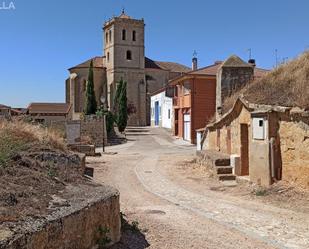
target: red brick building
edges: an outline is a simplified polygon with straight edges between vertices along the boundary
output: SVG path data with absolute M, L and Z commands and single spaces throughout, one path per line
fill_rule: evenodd
M 256 68 L 254 60 L 249 61 L 252 63 L 246 63 L 237 56 L 233 55 L 225 61 L 217 61 L 212 65 L 191 71 L 180 76 L 170 81 L 169 84 L 175 87 L 173 100 L 174 118 L 174 135 L 195 144 L 196 142 L 196 130 L 204 127 L 209 123 L 211 119 L 215 119 L 216 113 L 222 109 L 220 105 L 217 104 L 222 102 L 222 98 L 231 93 L 230 89 L 236 90 L 235 89 L 242 86 L 255 78 L 259 78 L 268 71 L 260 68 Z
M 174 135 L 195 144 L 195 130 L 205 126 L 214 115 L 216 106 L 216 73 L 221 63 L 222 62 L 218 62 L 213 65 L 207 67 L 192 71 L 171 81 L 170 84 L 175 86 L 175 95 L 173 99 L 174 117 Z

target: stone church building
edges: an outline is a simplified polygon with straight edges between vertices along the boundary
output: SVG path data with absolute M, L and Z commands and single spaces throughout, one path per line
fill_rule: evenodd
M 104 23 L 103 32 L 104 47 L 103 56 L 97 56 L 86 61 L 69 69 L 70 76 L 66 81 L 66 102 L 72 104 L 71 119 L 79 119 L 84 108 L 86 87 L 89 67 L 91 60 L 93 60 L 95 93 L 98 105 L 100 105 L 100 96 L 105 96 L 107 100 L 106 107 L 113 110 L 113 100 L 118 82 L 122 79 L 127 82 L 127 91 L 128 105 L 133 112 L 129 117 L 128 125 L 132 125 L 141 126 L 150 125 L 150 93 L 151 93 L 167 85 L 169 80 L 191 70 L 192 69 L 183 65 L 172 62 L 161 62 L 145 57 L 145 24 L 143 19 L 139 20 L 131 18 L 123 10 L 121 15 L 113 18 Z

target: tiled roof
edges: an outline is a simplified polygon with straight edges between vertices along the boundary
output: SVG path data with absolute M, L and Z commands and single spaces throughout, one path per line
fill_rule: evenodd
M 172 62 L 166 62 L 158 61 L 154 61 L 149 58 L 145 57 L 145 68 L 148 68 L 165 70 L 173 72 L 189 72 L 191 69 L 188 67 L 184 65 L 178 63 Z
M 183 77 L 193 75 L 195 75 L 216 76 L 219 69 L 224 66 L 229 67 L 236 67 L 237 64 L 240 67 L 251 67 L 253 66 L 243 61 L 237 56 L 231 56 L 225 61 L 217 61 L 213 64 L 196 70 L 190 71 L 183 75 L 171 80 L 171 81 L 178 80 Z M 254 78 L 256 79 L 260 78 L 264 75 L 269 72 L 269 70 L 255 67 L 254 70 Z
M 119 18 L 126 19 L 131 19 L 131 17 L 126 14 L 124 10 L 123 10 L 119 17 Z
M 188 73 L 188 74 L 199 75 L 213 75 L 215 76 L 217 74 L 218 70 L 222 64 L 221 60 L 220 62 L 217 62 L 213 64 L 196 70 L 189 72 Z
M 0 109 L 10 109 L 10 107 L 2 104 L 0 104 Z
M 43 113 L 48 114 L 67 114 L 69 111 L 71 107 L 71 104 L 65 103 L 32 103 L 28 106 L 29 114 L 39 114 Z
M 257 79 L 261 78 L 263 76 L 269 72 L 271 71 L 269 70 L 255 67 L 254 70 L 254 78 Z
M 90 66 L 91 59 L 93 62 L 93 67 L 96 68 L 102 68 L 104 67 L 103 60 L 104 57 L 100 56 L 95 56 L 97 57 L 94 57 L 86 61 L 71 68 L 68 70 L 75 68 L 89 68 Z

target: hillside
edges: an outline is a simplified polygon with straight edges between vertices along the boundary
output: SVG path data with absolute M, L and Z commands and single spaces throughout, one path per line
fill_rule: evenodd
M 223 105 L 223 111 L 225 112 L 230 109 L 237 98 L 241 95 L 247 100 L 252 103 L 258 104 L 277 105 L 290 107 L 291 106 L 296 106 L 305 109 L 309 109 L 309 51 L 305 52 L 295 59 L 273 70 L 258 80 L 253 82 L 226 99 Z
M 25 123 L 20 121 L 10 122 L 0 122 L 0 223 L 7 221 L 17 221 L 23 217 L 30 216 L 39 216 L 47 212 L 52 196 L 60 191 L 63 191 L 67 183 L 77 184 L 84 181 L 82 175 L 80 164 L 80 158 L 67 150 L 64 141 L 56 134 L 42 127 Z

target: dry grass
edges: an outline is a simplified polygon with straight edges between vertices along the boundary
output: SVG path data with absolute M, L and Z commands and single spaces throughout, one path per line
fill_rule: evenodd
M 286 106 L 297 106 L 305 109 L 309 109 L 309 50 L 295 59 L 283 65 L 282 65 L 270 72 L 260 79 L 249 84 L 244 87 L 225 99 L 223 105 L 223 113 L 224 113 L 231 109 L 237 98 L 241 95 L 243 95 L 245 99 L 252 103 L 259 104 Z
M 7 122 L 9 121 L 0 121 L 0 165 L 6 164 L 10 158 L 20 151 L 30 149 L 37 147 L 41 147 L 60 150 L 65 152 L 66 146 L 63 139 L 56 131 L 52 131 L 42 127 L 38 125 L 34 125 L 21 121 Z

